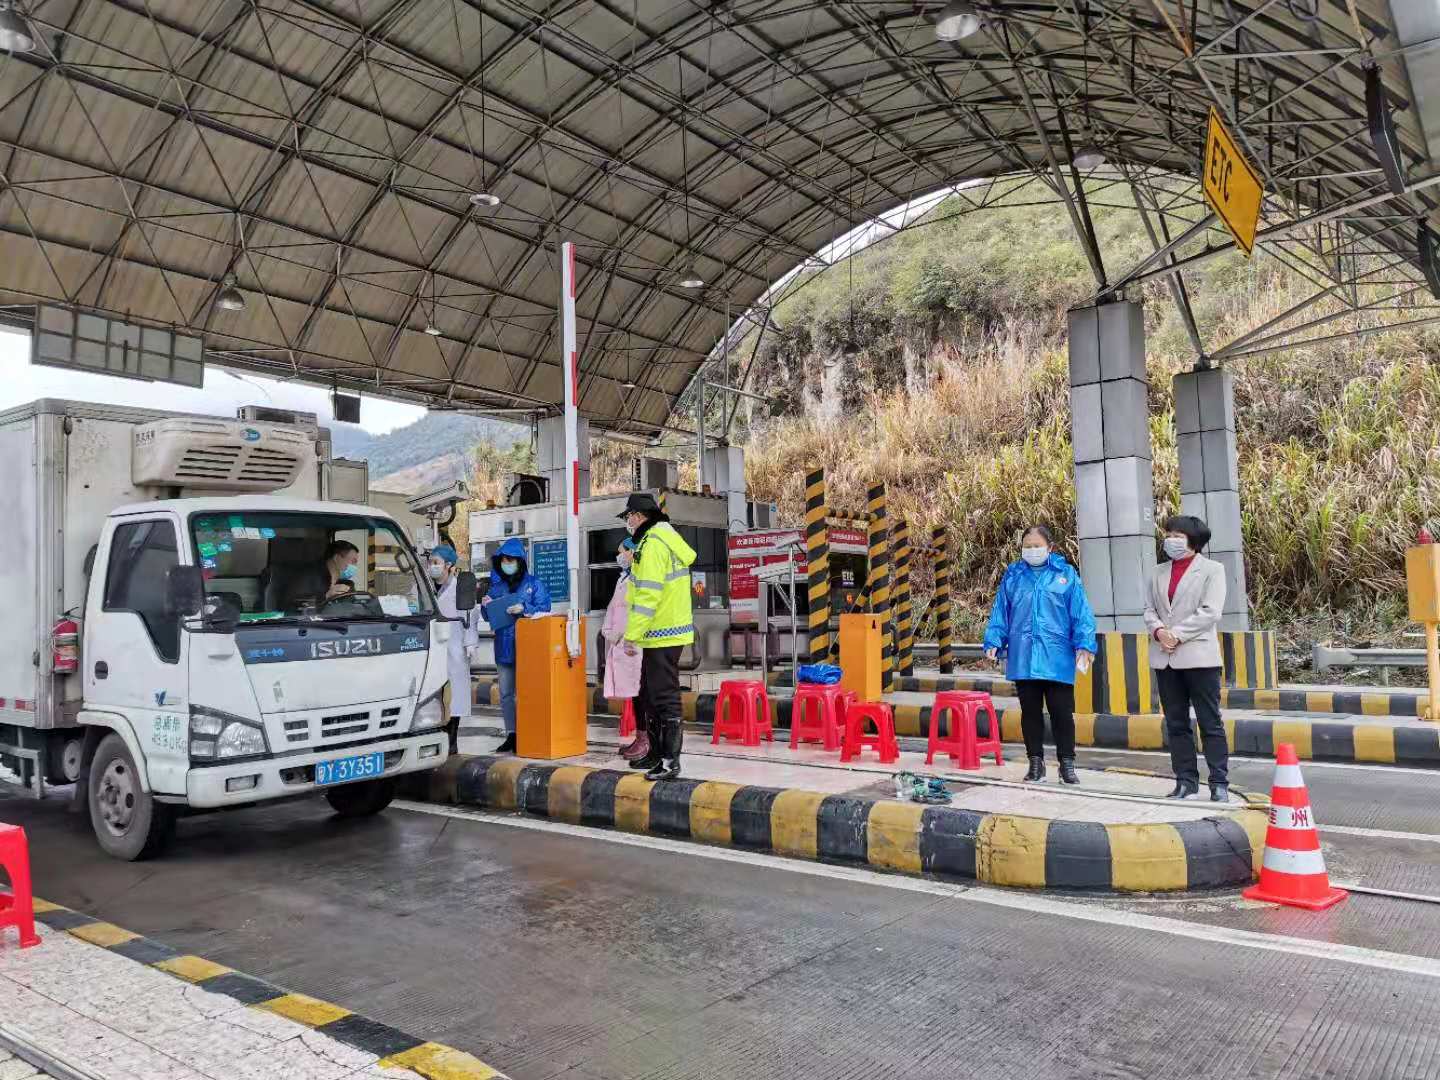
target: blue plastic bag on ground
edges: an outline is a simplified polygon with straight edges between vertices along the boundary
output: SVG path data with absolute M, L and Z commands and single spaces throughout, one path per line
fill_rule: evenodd
M 838 666 L 827 664 L 800 665 L 797 675 L 800 683 L 827 685 L 833 685 L 839 683 L 842 676 L 842 671 Z

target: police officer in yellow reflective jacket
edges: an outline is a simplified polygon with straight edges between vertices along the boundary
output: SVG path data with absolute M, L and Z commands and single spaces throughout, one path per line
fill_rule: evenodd
M 680 654 L 684 646 L 694 642 L 694 631 L 689 569 L 697 555 L 670 523 L 652 495 L 637 492 L 631 495 L 621 516 L 637 545 L 633 561 L 624 644 L 627 653 L 642 652 L 641 680 L 636 703 L 636 719 L 649 735 L 650 753 L 631 763 L 631 768 L 644 768 L 648 780 L 674 779 L 679 776 L 683 721 L 679 677 Z

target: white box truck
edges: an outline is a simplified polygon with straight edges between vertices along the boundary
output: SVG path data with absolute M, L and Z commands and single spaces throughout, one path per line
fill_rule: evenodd
M 342 816 L 374 814 L 389 804 L 398 775 L 435 768 L 449 756 L 447 643 L 455 626 L 439 615 L 432 587 L 404 530 L 381 510 L 321 498 L 332 489 L 326 433 L 312 425 L 165 414 L 103 405 L 45 400 L 0 413 L 0 666 L 0 762 L 43 793 L 43 782 L 71 783 L 104 851 L 124 859 L 146 858 L 164 848 L 177 815 L 322 792 Z M 334 581 L 327 556 L 357 550 L 355 577 L 348 588 Z M 474 607 L 474 578 L 466 575 L 458 587 L 460 608 Z

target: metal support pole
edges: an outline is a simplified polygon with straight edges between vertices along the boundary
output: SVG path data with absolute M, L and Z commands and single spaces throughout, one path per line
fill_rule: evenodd
M 868 491 L 869 533 L 869 574 L 870 612 L 877 616 L 881 627 L 882 692 L 888 693 L 893 690 L 894 672 L 894 628 L 891 620 L 890 601 L 890 576 L 886 486 L 881 483 L 870 487 Z
M 896 617 L 897 673 L 902 676 L 913 675 L 913 607 L 910 576 L 912 555 L 909 526 L 904 520 L 897 520 L 894 535 L 895 557 L 895 582 L 894 597 Z
M 948 546 L 948 532 L 943 528 L 935 528 L 932 533 L 932 545 L 935 550 L 934 574 L 935 578 L 934 604 L 936 616 L 936 628 L 939 671 L 943 676 L 953 673 L 953 624 Z
M 695 427 L 697 456 L 696 467 L 696 491 L 703 491 L 705 471 L 704 464 L 704 456 L 706 445 L 705 418 L 705 391 L 708 384 L 702 379 L 698 381 L 697 392 L 696 421 Z
M 1425 719 L 1432 721 L 1440 720 L 1440 632 L 1437 632 L 1437 623 L 1427 621 L 1424 626 L 1426 641 L 1427 663 L 1429 690 L 1429 700 L 1428 711 Z
M 562 269 L 561 310 L 563 330 L 564 410 L 564 431 L 567 468 L 565 472 L 567 566 L 569 582 L 569 598 L 566 633 L 567 651 L 572 659 L 580 657 L 582 649 L 579 603 L 580 523 L 579 511 L 580 491 L 578 428 L 579 357 L 577 350 L 575 244 L 563 241 L 560 248 L 560 261 Z
M 811 663 L 819 664 L 827 661 L 830 650 L 830 586 L 828 564 L 828 535 L 826 485 L 824 468 L 810 471 L 806 477 L 805 532 L 807 554 L 809 614 L 809 655 Z

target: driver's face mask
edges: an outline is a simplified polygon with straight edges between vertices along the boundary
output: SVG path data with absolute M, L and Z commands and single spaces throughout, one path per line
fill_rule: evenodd
M 340 579 L 344 581 L 351 582 L 355 580 L 357 569 L 356 564 L 350 563 L 343 568 L 340 573 Z
M 431 562 L 428 567 L 430 578 L 437 581 L 442 579 L 445 573 L 446 568 L 446 564 L 442 562 Z

